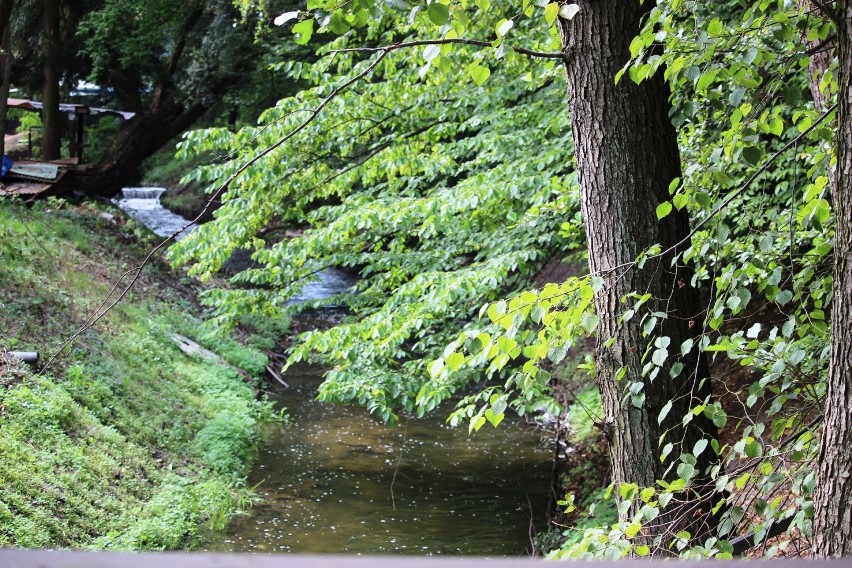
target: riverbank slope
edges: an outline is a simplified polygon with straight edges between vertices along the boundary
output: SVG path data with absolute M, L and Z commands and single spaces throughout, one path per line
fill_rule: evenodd
M 73 206 L 53 200 L 28 208 L 0 199 L 0 546 L 141 549 L 176 549 L 192 547 L 209 530 L 217 530 L 251 499 L 242 477 L 255 451 L 257 423 L 271 417 L 271 406 L 257 399 L 253 376 L 261 374 L 267 359 L 258 351 L 224 338 L 204 345 L 226 358 L 219 363 L 185 355 L 172 340 L 174 332 L 201 341 L 202 333 L 194 291 L 157 262 L 146 269 L 126 298 L 86 331 L 41 375 L 7 355 L 7 351 L 39 351 L 44 361 L 91 318 L 121 276 L 138 265 L 152 246 L 146 232 L 90 205 Z

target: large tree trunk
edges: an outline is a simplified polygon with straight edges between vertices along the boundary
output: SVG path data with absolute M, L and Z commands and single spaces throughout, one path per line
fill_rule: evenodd
M 833 104 L 820 89 L 820 85 L 824 76 L 829 69 L 834 55 L 831 39 L 825 41 L 817 40 L 807 41 L 806 35 L 803 39 L 810 53 L 808 69 L 809 87 L 815 107 L 819 112 L 824 112 Z M 813 12 L 811 17 L 815 26 L 823 21 L 824 16 L 814 0 L 798 0 L 799 10 L 805 13 Z M 834 193 L 836 185 L 836 171 L 830 168 L 827 172 L 830 192 Z
M 52 160 L 61 158 L 60 149 L 61 134 L 64 129 L 62 123 L 62 115 L 59 110 L 60 96 L 58 54 L 59 44 L 59 0 L 43 0 L 43 27 L 42 48 L 44 60 L 43 66 L 44 80 L 43 88 L 42 133 L 42 157 L 46 160 Z
M 852 2 L 845 0 L 839 3 L 840 24 L 838 30 L 840 83 L 837 139 L 837 172 L 834 205 L 836 230 L 834 256 L 834 277 L 830 366 L 825 407 L 825 418 L 818 469 L 818 480 L 814 497 L 814 531 L 813 550 L 815 555 L 823 557 L 852 556 L 852 325 L 852 206 L 852 82 Z
M 681 173 L 676 133 L 668 117 L 668 89 L 660 74 L 638 86 L 625 77 L 617 86 L 613 78 L 629 57 L 629 43 L 638 31 L 643 13 L 650 8 L 636 0 L 586 0 L 578 2 L 580 10 L 571 20 L 559 19 L 566 61 L 569 106 L 574 139 L 582 209 L 587 231 L 590 271 L 605 279 L 605 286 L 596 294 L 595 303 L 600 322 L 596 360 L 597 379 L 603 400 L 615 484 L 630 482 L 652 487 L 657 479 L 672 478 L 678 455 L 691 453 L 697 441 L 717 437 L 716 426 L 701 413 L 684 427 L 681 419 L 711 397 L 706 361 L 695 347 L 681 359 L 681 345 L 701 330 L 703 317 L 686 267 L 671 264 L 674 253 L 645 263 L 642 268 L 632 264 L 640 253 L 656 243 L 668 250 L 687 237 L 689 228 L 686 211 L 674 211 L 658 222 L 655 207 L 671 198 L 667 187 Z M 649 528 L 648 537 L 685 527 L 682 516 L 694 517 L 696 510 L 681 509 L 662 516 L 659 524 Z M 646 349 L 657 337 L 669 352 L 665 367 L 652 379 L 641 372 L 655 348 Z M 628 307 L 621 300 L 631 292 L 652 294 L 649 304 L 624 324 L 620 319 Z M 707 470 L 718 461 L 709 446 L 697 457 L 695 485 L 708 481 Z M 648 337 L 643 336 L 642 313 L 666 312 Z M 627 393 L 632 383 L 643 384 L 644 401 Z M 662 446 L 670 441 L 675 446 L 668 459 L 660 461 Z M 675 360 L 684 364 L 683 371 L 674 379 L 669 372 Z M 668 403 L 673 405 L 661 425 L 657 418 Z M 621 368 L 627 369 L 622 380 L 617 376 Z M 609 338 L 615 338 L 611 346 L 604 345 Z
M 2 139 L 0 139 L 0 159 L 5 153 L 5 135 L 7 123 L 8 111 L 7 101 L 11 85 L 11 69 L 13 61 L 11 51 L 11 30 L 9 26 L 14 0 L 0 0 L 0 50 L 3 50 L 0 54 L 0 134 L 2 134 Z
M 123 124 L 107 152 L 98 164 L 88 171 L 76 173 L 64 180 L 67 185 L 62 189 L 72 189 L 91 196 L 112 197 L 119 193 L 122 188 L 137 175 L 138 168 L 145 159 L 161 148 L 172 139 L 191 126 L 204 114 L 207 108 L 199 104 L 186 108 L 176 101 L 169 101 L 148 112 L 137 115 Z

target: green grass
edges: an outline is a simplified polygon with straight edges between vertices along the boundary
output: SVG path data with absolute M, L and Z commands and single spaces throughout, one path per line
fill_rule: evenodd
M 93 312 L 122 272 L 136 265 L 149 244 L 104 220 L 92 206 L 71 208 L 55 201 L 29 209 L 0 199 L 0 330 L 0 456 L 0 547 L 51 547 L 139 549 L 180 549 L 194 546 L 207 530 L 218 530 L 252 498 L 242 479 L 255 451 L 257 423 L 273 416 L 269 404 L 257 400 L 254 381 L 246 376 L 260 373 L 267 361 L 261 352 L 230 339 L 208 339 L 205 344 L 231 363 L 217 364 L 185 356 L 170 339 L 173 332 L 194 336 L 203 324 L 188 314 L 193 305 L 168 283 L 172 276 L 155 267 L 144 275 L 128 299 L 86 333 L 42 376 L 2 355 L 7 350 L 36 350 L 47 356 Z

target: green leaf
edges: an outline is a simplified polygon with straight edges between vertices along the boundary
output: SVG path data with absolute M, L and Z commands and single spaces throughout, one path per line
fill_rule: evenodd
M 481 86 L 489 77 L 491 73 L 489 68 L 477 64 L 473 64 L 468 67 L 468 74 L 477 86 Z
M 307 44 L 310 40 L 312 36 L 314 23 L 314 19 L 306 19 L 297 23 L 293 26 L 292 30 L 296 37 L 294 40 L 295 44 L 303 45 Z
M 682 463 L 678 465 L 677 470 L 678 476 L 682 479 L 688 481 L 695 475 L 695 470 L 694 466 L 688 463 Z
M 342 35 L 348 32 L 351 28 L 347 22 L 342 17 L 339 12 L 334 12 L 331 17 L 328 24 L 329 29 L 334 33 L 338 35 Z
M 671 213 L 673 206 L 672 202 L 668 201 L 659 204 L 656 208 L 656 215 L 658 220 L 662 219 Z
M 784 305 L 788 303 L 793 297 L 793 293 L 789 290 L 782 290 L 775 296 L 774 300 L 780 305 Z
M 717 18 L 713 18 L 709 24 L 707 28 L 707 32 L 712 36 L 718 36 L 725 32 L 724 27 L 721 21 Z
M 514 25 L 513 19 L 508 19 L 503 21 L 499 22 L 496 28 L 496 33 L 499 37 L 503 37 L 511 30 Z
M 658 416 L 658 424 L 661 424 L 671 409 L 673 404 L 672 400 L 668 400 L 661 410 Z
M 469 433 L 477 431 L 485 424 L 486 420 L 485 416 L 479 416 L 472 418 L 469 427 Z
M 584 313 L 581 319 L 581 325 L 586 332 L 590 334 L 593 333 L 598 326 L 600 321 L 600 319 L 597 315 L 589 313 Z
M 786 321 L 782 327 L 782 332 L 783 336 L 789 338 L 792 334 L 795 328 L 796 321 L 795 317 L 790 317 L 787 322 Z
M 446 365 L 453 371 L 457 370 L 465 363 L 465 358 L 463 354 L 457 352 L 453 352 L 447 356 L 446 361 Z
M 546 23 L 549 28 L 552 25 L 556 19 L 559 13 L 559 5 L 555 2 L 551 2 L 545 7 L 544 14 Z
M 757 440 L 752 440 L 747 443 L 745 447 L 745 451 L 746 455 L 750 458 L 754 458 L 759 457 L 762 451 L 762 448 L 760 444 Z
M 759 147 L 753 146 L 747 146 L 743 148 L 742 153 L 743 158 L 748 162 L 753 165 L 758 165 L 763 155 L 763 151 Z
M 281 14 L 274 19 L 273 23 L 277 26 L 283 25 L 285 23 L 291 20 L 299 17 L 300 13 L 299 11 L 290 11 Z
M 632 524 L 625 528 L 625 535 L 629 538 L 633 538 L 638 534 L 642 527 L 641 523 L 637 522 L 632 523 Z
M 447 6 L 436 1 L 434 1 L 427 6 L 427 14 L 431 21 L 437 26 L 441 26 L 447 23 L 449 19 L 449 10 Z
M 695 444 L 692 453 L 696 458 L 701 455 L 708 445 L 708 441 L 705 439 L 699 439 Z
M 434 44 L 430 44 L 424 48 L 423 57 L 426 62 L 431 62 L 436 57 L 440 55 L 441 49 L 439 45 Z
M 643 335 L 648 336 L 652 332 L 658 321 L 656 317 L 651 317 L 646 320 L 642 323 L 643 329 Z
M 440 374 L 444 368 L 444 360 L 440 358 L 432 363 L 430 367 L 430 375 L 433 379 Z
M 505 413 L 494 413 L 491 409 L 487 409 L 484 413 L 484 417 L 492 424 L 492 426 L 496 428 L 502 422 L 505 417 Z

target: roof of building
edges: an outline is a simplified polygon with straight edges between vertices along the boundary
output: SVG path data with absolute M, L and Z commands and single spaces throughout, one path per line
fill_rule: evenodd
M 116 116 L 126 121 L 136 115 L 132 112 L 104 108 L 90 107 L 87 105 L 64 103 L 60 103 L 59 107 L 61 112 L 73 114 L 108 114 Z M 42 102 L 15 98 L 7 98 L 7 106 L 10 108 L 17 108 L 30 111 L 41 111 L 43 104 Z

